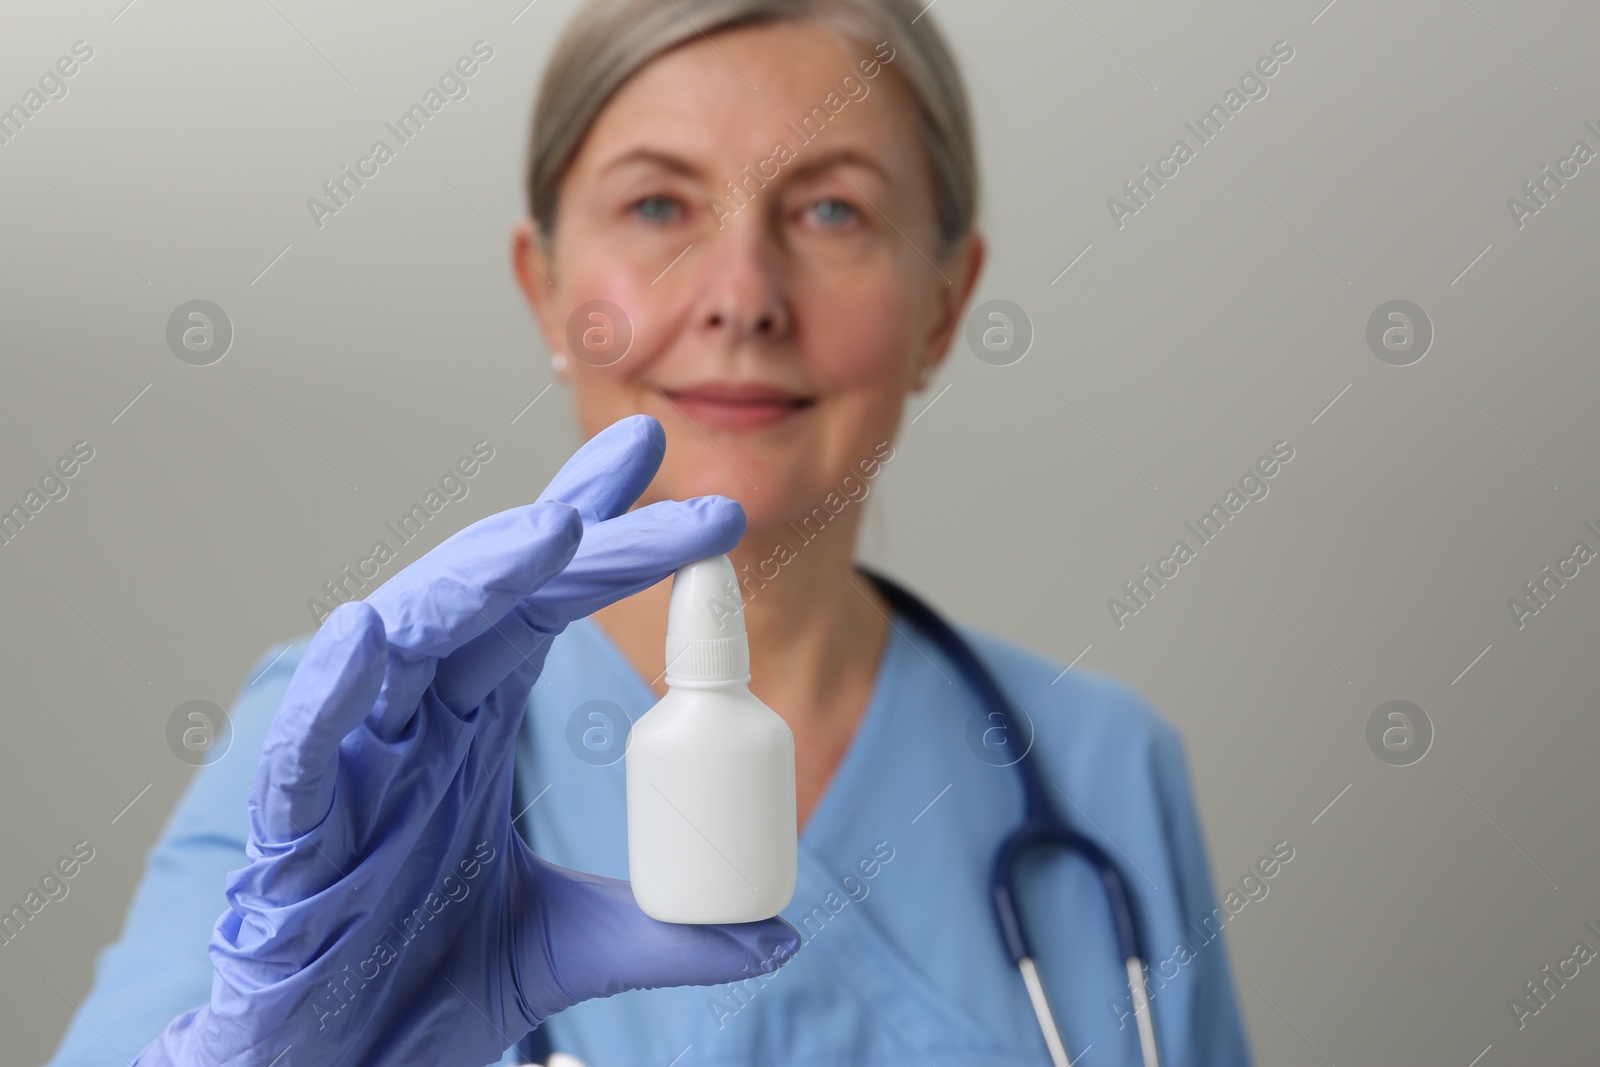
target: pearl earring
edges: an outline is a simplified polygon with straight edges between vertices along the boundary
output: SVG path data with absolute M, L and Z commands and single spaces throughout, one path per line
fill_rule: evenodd
M 552 368 L 558 376 L 564 376 L 568 365 L 568 360 L 564 353 L 557 352 L 552 355 L 550 360 Z

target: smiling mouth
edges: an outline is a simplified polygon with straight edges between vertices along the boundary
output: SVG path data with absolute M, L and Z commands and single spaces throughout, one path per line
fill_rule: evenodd
M 709 382 L 681 388 L 658 390 L 683 416 L 698 424 L 725 429 L 762 429 L 791 419 L 816 405 L 816 398 L 777 387 L 757 384 L 741 384 Z

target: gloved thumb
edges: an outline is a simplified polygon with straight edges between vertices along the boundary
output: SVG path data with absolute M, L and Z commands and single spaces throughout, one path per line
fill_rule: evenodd
M 717 925 L 674 924 L 652 919 L 640 910 L 626 881 L 569 870 L 532 856 L 539 868 L 537 892 L 554 982 L 575 1002 L 634 989 L 670 986 L 723 984 L 774 972 L 798 951 L 801 941 L 798 931 L 782 917 L 748 923 Z M 549 1006 L 529 1005 L 544 1015 Z

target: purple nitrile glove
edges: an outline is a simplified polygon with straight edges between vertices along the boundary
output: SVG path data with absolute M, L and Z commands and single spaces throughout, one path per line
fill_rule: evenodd
M 799 934 L 782 919 L 717 927 L 661 923 L 641 913 L 626 882 L 560 868 L 535 856 L 514 832 L 511 819 L 514 738 L 552 637 L 571 622 L 660 581 L 686 563 L 730 550 L 744 533 L 744 511 L 725 496 L 662 502 L 627 512 L 661 465 L 666 440 L 657 420 L 639 414 L 608 427 L 573 455 L 535 504 L 503 511 L 462 530 L 387 581 L 365 600 L 339 605 L 312 639 L 269 728 L 249 801 L 249 865 L 228 876 L 226 910 L 212 935 L 213 984 L 210 1003 L 174 1019 L 136 1061 L 140 1065 L 481 1064 L 494 1060 L 531 1028 L 574 1003 L 631 989 L 726 982 L 776 969 L 798 949 Z

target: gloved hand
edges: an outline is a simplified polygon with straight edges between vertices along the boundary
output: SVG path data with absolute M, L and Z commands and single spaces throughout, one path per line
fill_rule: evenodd
M 514 738 L 552 637 L 572 621 L 656 583 L 683 564 L 732 549 L 744 532 L 744 511 L 725 496 L 663 502 L 626 512 L 659 468 L 666 444 L 659 422 L 640 414 L 615 423 L 578 450 L 535 503 L 493 515 L 459 532 L 358 602 L 342 604 L 324 621 L 294 673 L 264 743 L 248 805 L 250 862 L 226 881 L 230 909 L 219 918 L 209 946 L 215 972 L 210 1003 L 175 1019 L 135 1062 L 145 1065 L 337 1065 L 489 1063 L 545 1018 L 583 1000 L 637 988 L 720 983 L 774 970 L 798 949 L 799 934 L 783 919 L 723 926 L 668 925 L 643 915 L 624 881 L 575 872 L 545 862 L 523 845 L 511 824 Z

